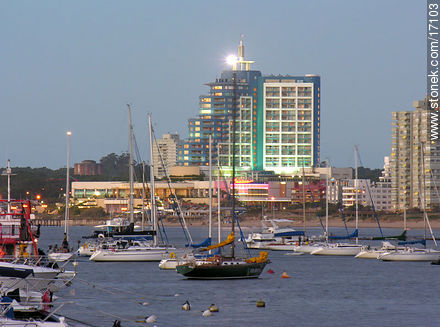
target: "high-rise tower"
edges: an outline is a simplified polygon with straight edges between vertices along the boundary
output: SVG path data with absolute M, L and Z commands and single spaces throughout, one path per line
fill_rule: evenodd
M 254 61 L 245 60 L 245 48 L 241 39 L 238 49 L 238 56 L 227 58 L 233 69 L 223 71 L 219 79 L 207 84 L 210 88 L 209 94 L 200 96 L 199 118 L 189 119 L 189 139 L 179 147 L 178 160 L 180 165 L 208 165 L 208 135 L 213 134 L 215 153 L 218 145 L 220 149 L 220 164 L 226 175 L 231 170 L 232 158 L 231 118 L 233 89 L 233 76 L 236 76 L 237 96 L 236 145 L 236 165 L 238 173 L 246 171 L 272 171 L 277 174 L 292 174 L 304 168 L 319 164 L 320 120 L 320 77 L 316 75 L 297 76 L 279 75 L 262 76 L 261 71 L 251 70 L 251 65 Z

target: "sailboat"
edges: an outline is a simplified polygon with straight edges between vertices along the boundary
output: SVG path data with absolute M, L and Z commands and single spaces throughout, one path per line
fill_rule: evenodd
M 165 245 L 159 245 L 156 231 L 158 226 L 155 194 L 154 173 L 152 165 L 150 169 L 151 183 L 151 212 L 153 227 L 155 232 L 153 234 L 153 243 L 146 241 L 127 242 L 127 246 L 119 247 L 101 248 L 94 252 L 90 258 L 91 261 L 103 262 L 104 261 L 161 261 L 164 256 L 171 256 L 176 253 L 176 248 Z M 133 129 L 131 121 L 131 109 L 128 105 L 129 121 L 130 157 L 130 167 L 129 171 L 130 179 L 130 193 L 129 200 L 130 222 L 130 227 L 134 230 L 134 218 L 133 197 L 134 191 L 133 187 L 134 183 L 133 141 Z M 151 116 L 148 114 L 150 137 L 150 158 L 152 164 L 153 162 L 153 142 Z
M 192 261 L 196 260 L 196 258 L 202 259 L 207 257 L 199 254 L 196 254 L 192 251 L 187 250 L 176 256 L 174 252 L 169 258 L 165 258 L 161 260 L 159 264 L 159 268 L 165 270 L 175 270 L 178 265 L 186 264 Z M 209 201 L 208 238 L 199 244 L 189 244 L 189 248 L 190 247 L 194 249 L 199 248 L 203 248 L 211 245 L 212 235 L 212 150 L 212 138 L 210 134 L 209 139 Z M 220 225 L 219 228 L 220 231 Z
M 66 181 L 66 192 L 65 215 L 65 222 L 64 227 L 65 225 L 64 238 L 60 248 L 51 250 L 48 255 L 49 260 L 57 262 L 64 262 L 69 260 L 77 254 L 69 249 L 69 222 L 70 188 L 70 144 L 71 130 L 66 133 L 67 137 L 67 158 Z
M 328 181 L 328 172 L 326 175 L 326 244 L 322 246 L 311 252 L 312 255 L 325 255 L 348 256 L 354 256 L 360 252 L 362 248 L 362 245 L 358 244 L 358 239 L 357 235 L 358 229 L 358 182 L 357 151 L 357 147 L 355 146 L 355 185 L 355 194 L 356 216 L 356 230 L 355 228 L 356 243 L 328 243 L 329 238 L 328 231 L 328 190 L 329 186 Z M 328 160 L 327 165 L 328 167 Z
M 259 257 L 247 258 L 237 258 L 235 251 L 235 221 L 236 217 L 235 206 L 235 144 L 236 118 L 237 96 L 237 89 L 236 72 L 233 71 L 232 81 L 233 85 L 232 118 L 232 193 L 231 197 L 232 205 L 232 216 L 231 231 L 226 240 L 215 245 L 209 246 L 201 250 L 208 251 L 222 248 L 227 245 L 231 245 L 231 250 L 230 255 L 225 255 L 219 254 L 209 258 L 201 260 L 195 260 L 191 262 L 177 266 L 176 269 L 178 273 L 190 279 L 243 279 L 258 278 L 268 262 L 268 252 L 261 251 Z

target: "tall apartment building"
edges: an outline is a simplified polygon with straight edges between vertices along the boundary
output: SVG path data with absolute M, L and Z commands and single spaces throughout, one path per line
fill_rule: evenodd
M 153 169 L 155 177 L 160 178 L 164 177 L 167 173 L 169 176 L 171 168 L 177 165 L 177 151 L 178 145 L 180 141 L 178 134 L 163 134 L 162 138 L 156 140 L 157 144 L 153 146 Z
M 235 84 L 236 88 L 236 163 L 238 173 L 248 171 L 271 171 L 277 174 L 290 174 L 300 171 L 303 167 L 308 168 L 319 164 L 320 124 L 320 79 L 319 75 L 293 76 L 262 76 L 261 72 L 250 69 L 252 62 L 244 59 L 244 46 L 241 40 L 238 50 L 238 58 L 233 62 L 232 70 L 223 71 L 219 79 L 207 84 L 210 88 L 209 94 L 200 96 L 199 117 L 189 120 L 189 139 L 178 148 L 178 165 L 187 166 L 208 166 L 208 137 L 210 133 L 213 137 L 213 152 L 214 162 L 217 162 L 217 146 L 219 150 L 219 160 L 224 174 L 229 175 L 232 168 L 232 108 Z
M 428 98 L 421 101 L 414 101 L 413 106 L 417 109 L 414 111 L 392 112 L 392 147 L 390 163 L 392 195 L 392 205 L 394 210 L 402 210 L 405 208 L 418 208 L 423 209 L 424 198 L 426 203 L 426 209 L 430 210 L 439 205 L 438 188 L 440 185 L 440 145 L 438 141 L 431 141 L 430 128 L 430 120 L 432 111 L 428 108 Z

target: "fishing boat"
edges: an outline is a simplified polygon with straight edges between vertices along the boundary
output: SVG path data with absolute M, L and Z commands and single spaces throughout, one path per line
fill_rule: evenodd
M 64 238 L 60 247 L 51 249 L 48 254 L 48 258 L 53 261 L 58 262 L 64 262 L 69 260 L 75 256 L 75 252 L 69 248 L 69 221 L 70 217 L 69 213 L 70 201 L 70 142 L 71 132 L 69 131 L 66 133 L 67 137 L 67 154 L 66 177 L 66 198 L 65 205 Z
M 196 260 L 177 266 L 176 271 L 180 274 L 189 279 L 243 279 L 258 278 L 269 261 L 267 252 L 261 251 L 259 257 L 247 258 L 239 258 L 235 252 L 235 223 L 236 219 L 235 200 L 235 143 L 237 96 L 237 90 L 236 71 L 233 69 L 232 80 L 233 95 L 232 108 L 232 129 L 231 133 L 232 143 L 232 192 L 231 196 L 232 208 L 232 215 L 231 232 L 225 241 L 206 247 L 201 250 L 208 251 L 219 249 L 224 249 L 225 246 L 230 245 L 230 255 L 220 254 L 201 260 Z
M 121 262 L 132 261 L 161 261 L 164 255 L 168 255 L 173 252 L 176 253 L 176 248 L 168 245 L 159 245 L 157 234 L 158 225 L 154 177 L 154 171 L 153 166 L 150 167 L 151 185 L 151 214 L 153 226 L 153 242 L 140 242 L 131 244 L 127 247 L 119 248 L 102 248 L 94 252 L 90 258 L 91 261 L 101 262 L 104 261 L 117 261 Z M 130 157 L 129 171 L 130 185 L 129 207 L 130 217 L 130 226 L 133 231 L 134 228 L 134 218 L 133 197 L 134 191 L 133 187 L 134 181 L 133 141 L 133 129 L 131 121 L 131 109 L 128 105 L 129 123 Z M 153 135 L 151 119 L 149 114 L 150 146 L 150 152 L 151 164 L 153 161 Z M 134 231 L 129 234 L 135 234 Z
M 7 199 L 0 199 L 0 258 L 5 259 L 18 259 L 39 258 L 37 245 L 40 232 L 39 226 L 33 226 L 31 219 L 31 200 L 17 200 L 11 199 L 11 177 L 13 175 L 9 159 L 6 170 L 2 172 L 2 176 L 7 176 L 8 183 L 7 194 Z

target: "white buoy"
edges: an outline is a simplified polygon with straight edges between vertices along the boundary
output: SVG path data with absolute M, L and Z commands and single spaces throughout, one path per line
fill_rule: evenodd
M 207 317 L 212 316 L 212 312 L 208 309 L 208 310 L 203 311 L 202 315 L 203 317 Z
M 148 317 L 147 317 L 145 321 L 147 323 L 153 323 L 157 321 L 157 316 L 153 315 L 152 315 Z
M 180 295 L 177 293 L 173 296 L 178 297 Z
M 191 307 L 189 302 L 187 301 L 186 300 L 182 307 L 182 310 L 187 311 L 191 310 Z
M 142 305 L 145 306 L 149 305 L 149 302 L 143 302 Z

